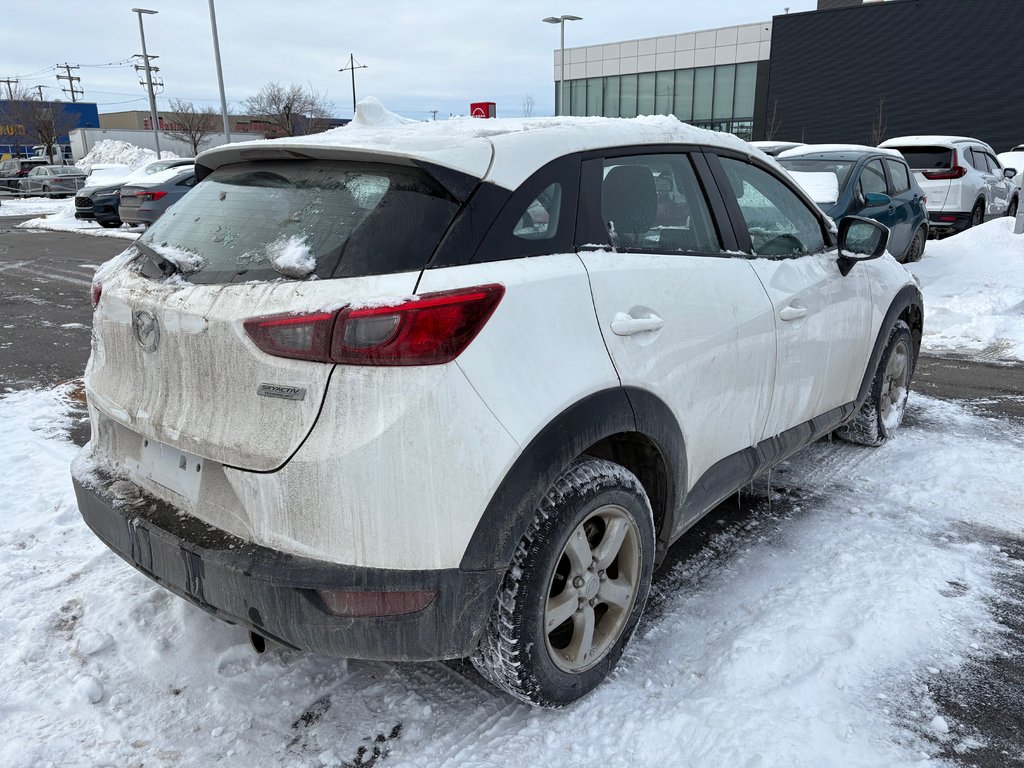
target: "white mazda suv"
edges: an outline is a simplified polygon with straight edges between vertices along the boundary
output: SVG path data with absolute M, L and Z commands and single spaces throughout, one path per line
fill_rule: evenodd
M 95 279 L 92 353 L 85 377 L 93 435 L 72 466 L 83 519 L 112 550 L 167 589 L 264 639 L 329 656 L 389 660 L 471 659 L 488 680 L 523 700 L 544 706 L 564 706 L 596 687 L 614 667 L 640 618 L 655 569 L 671 544 L 716 504 L 808 443 L 832 432 L 866 445 L 880 445 L 900 424 L 921 336 L 923 300 L 911 275 L 884 252 L 888 231 L 879 223 L 850 216 L 837 228 L 775 164 L 733 136 L 693 128 L 670 117 L 459 120 L 409 125 L 384 112 L 368 118 L 363 106 L 352 125 L 319 135 L 221 146 L 197 157 L 199 183 Z

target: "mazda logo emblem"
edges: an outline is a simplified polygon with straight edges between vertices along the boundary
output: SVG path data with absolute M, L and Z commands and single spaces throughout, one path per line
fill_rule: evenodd
M 151 352 L 155 351 L 159 343 L 160 337 L 160 331 L 156 318 L 150 313 L 146 311 L 137 311 L 133 313 L 133 327 L 135 338 L 142 349 L 147 352 Z

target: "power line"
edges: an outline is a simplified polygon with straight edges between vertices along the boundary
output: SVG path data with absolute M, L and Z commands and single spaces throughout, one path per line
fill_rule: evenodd
M 63 92 L 71 97 L 72 104 L 77 102 L 77 96 L 84 95 L 84 91 L 76 87 L 75 83 L 81 81 L 80 77 L 71 75 L 71 69 L 79 69 L 79 65 L 70 65 L 67 63 L 59 66 L 66 70 L 66 75 L 56 75 L 57 81 L 68 80 L 68 88 L 62 88 Z

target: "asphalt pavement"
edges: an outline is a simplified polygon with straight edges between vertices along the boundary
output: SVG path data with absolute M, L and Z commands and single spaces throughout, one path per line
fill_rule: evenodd
M 96 267 L 131 244 L 125 239 L 15 229 L 18 219 L 0 218 L 0 392 L 35 387 L 48 387 L 82 376 L 89 353 L 91 311 L 90 294 L 91 279 Z M 944 711 L 973 727 L 984 744 L 964 756 L 948 748 L 942 756 L 960 765 L 993 768 L 1024 764 L 1024 729 L 1020 702 L 1024 700 L 1024 653 L 973 662 L 955 686 L 937 687 L 931 692 Z M 993 417 L 994 429 L 1001 419 L 1024 420 L 1024 366 L 1005 362 L 928 356 L 920 358 L 913 385 L 915 390 L 935 397 L 960 401 Z M 752 518 L 785 512 L 776 499 L 774 509 L 768 502 L 739 507 L 732 501 L 726 502 L 672 549 L 671 562 L 693 557 L 707 548 L 709 539 L 724 522 L 741 532 Z M 1008 632 L 1018 635 L 1024 630 L 1024 569 L 1006 570 L 1006 582 L 993 610 Z M 986 543 L 998 547 L 1016 562 L 1024 561 L 1024 541 L 1001 536 Z M 72 431 L 72 440 L 81 445 L 89 436 L 84 416 Z M 975 539 L 985 533 L 973 531 Z

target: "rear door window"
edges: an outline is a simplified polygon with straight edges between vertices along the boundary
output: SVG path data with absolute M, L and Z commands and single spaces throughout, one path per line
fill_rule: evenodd
M 896 160 L 885 159 L 885 163 L 889 171 L 890 181 L 889 195 L 895 195 L 900 194 L 910 189 L 910 179 L 909 172 L 905 164 Z
M 601 186 L 601 213 L 610 243 L 618 250 L 652 250 L 662 252 L 684 252 L 707 253 L 721 251 L 721 242 L 713 223 L 709 208 L 689 157 L 684 154 L 646 154 L 637 156 L 605 158 Z
M 144 272 L 154 277 L 167 271 L 167 262 L 183 268 L 189 282 L 218 283 L 289 278 L 324 278 L 386 274 L 423 268 L 458 209 L 458 202 L 422 170 L 399 166 L 340 161 L 269 161 L 232 164 L 215 170 L 164 214 L 138 241 L 141 250 L 163 269 L 146 268 Z

